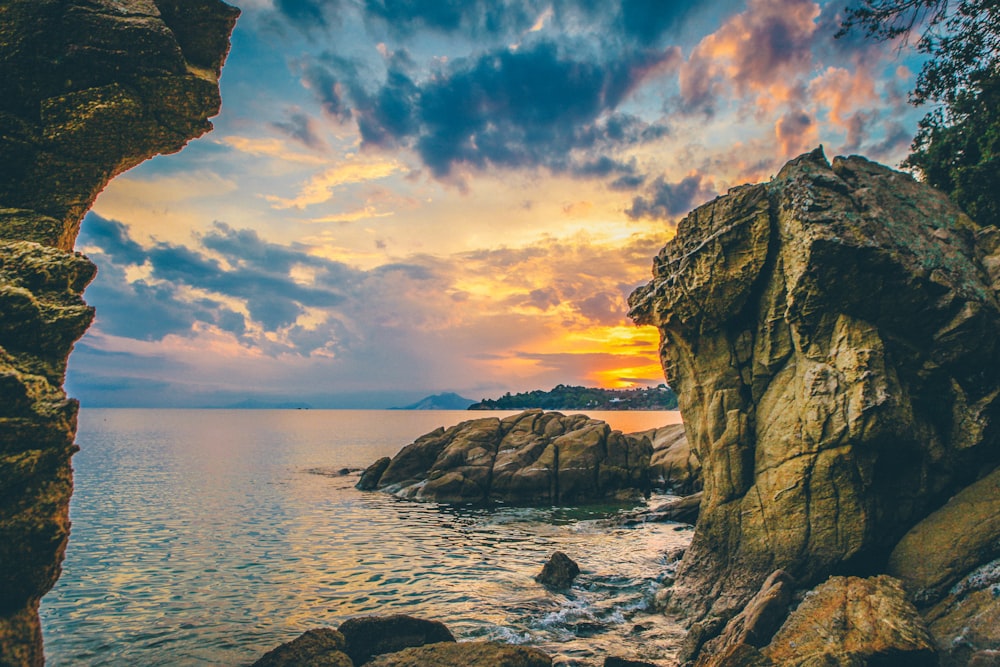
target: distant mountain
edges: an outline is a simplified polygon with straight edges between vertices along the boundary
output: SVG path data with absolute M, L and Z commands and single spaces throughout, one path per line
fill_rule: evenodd
M 485 399 L 468 407 L 469 410 L 519 410 L 537 408 L 552 410 L 674 410 L 678 407 L 676 394 L 667 386 L 662 384 L 654 388 L 616 389 L 590 388 L 579 386 L 558 385 L 550 391 L 537 390 L 512 395 L 509 392 L 497 399 Z
M 390 408 L 396 410 L 464 410 L 468 409 L 470 405 L 475 404 L 474 400 L 465 398 L 453 392 L 449 392 L 425 397 L 417 402 L 407 406 Z
M 223 409 L 311 409 L 311 404 L 300 402 L 269 402 L 252 399 L 248 399 L 224 406 Z

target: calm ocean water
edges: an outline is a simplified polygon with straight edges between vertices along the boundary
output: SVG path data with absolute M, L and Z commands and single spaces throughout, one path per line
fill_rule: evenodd
M 494 639 L 539 646 L 556 656 L 559 665 L 601 664 L 605 654 L 670 660 L 680 631 L 660 616 L 642 614 L 665 571 L 664 552 L 688 543 L 691 531 L 668 523 L 611 529 L 601 521 L 622 508 L 607 507 L 482 510 L 406 502 L 381 494 L 355 491 L 356 475 L 338 476 L 338 468 L 363 468 L 380 456 L 393 454 L 423 433 L 467 419 L 511 413 L 380 411 L 271 411 L 84 409 L 80 418 L 75 491 L 71 506 L 72 534 L 61 580 L 42 603 L 41 614 L 49 665 L 244 665 L 310 627 L 333 626 L 355 615 L 406 613 L 444 621 L 460 639 Z M 567 594 L 549 592 L 531 579 L 554 550 L 566 551 L 584 571 Z M 678 412 L 591 412 L 625 433 L 680 421 Z

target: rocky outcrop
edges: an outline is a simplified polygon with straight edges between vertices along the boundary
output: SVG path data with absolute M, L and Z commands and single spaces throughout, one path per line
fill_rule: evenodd
M 670 600 L 708 640 L 748 603 L 769 573 L 782 568 L 804 589 L 834 574 L 871 575 L 885 570 L 890 553 L 906 532 L 966 486 L 989 473 L 1000 461 L 1000 305 L 1000 244 L 997 229 L 980 229 L 942 195 L 904 175 L 858 157 L 838 158 L 830 165 L 819 150 L 790 162 L 768 183 L 740 187 L 692 212 L 654 261 L 653 280 L 630 296 L 632 318 L 659 327 L 666 380 L 677 391 L 689 442 L 702 466 L 704 496 L 694 539 L 680 566 Z
M 65 396 L 62 387 L 68 354 L 94 316 L 80 295 L 95 274 L 95 266 L 73 249 L 81 218 L 112 177 L 156 154 L 178 151 L 188 140 L 212 129 L 208 119 L 219 111 L 218 79 L 238 10 L 216 0 L 11 0 L 0 4 L 0 206 L 0 477 L 5 485 L 0 493 L 0 664 L 37 665 L 43 661 L 37 611 L 39 600 L 57 580 L 69 530 L 68 507 L 72 486 L 70 458 L 75 449 L 77 403 Z
M 499 501 L 517 504 L 556 504 L 593 501 L 623 493 L 636 495 L 649 489 L 649 463 L 653 450 L 649 438 L 625 435 L 605 423 L 585 416 L 530 410 L 504 419 L 486 418 L 463 422 L 446 430 L 442 428 L 421 437 L 398 453 L 380 475 L 375 475 L 382 462 L 377 462 L 363 474 L 364 487 L 369 487 L 377 476 L 374 488 L 406 498 L 450 503 Z

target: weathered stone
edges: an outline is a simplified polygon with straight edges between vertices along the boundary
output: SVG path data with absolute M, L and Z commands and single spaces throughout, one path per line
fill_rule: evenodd
M 701 489 L 701 465 L 687 440 L 683 424 L 674 424 L 633 434 L 637 437 L 645 436 L 649 438 L 653 447 L 653 451 L 650 462 L 650 475 L 654 483 L 680 495 L 689 495 Z
M 370 491 L 377 488 L 378 483 L 391 461 L 390 457 L 383 457 L 376 461 L 366 469 L 365 469 L 356 485 L 356 488 L 363 491 Z
M 704 497 L 694 539 L 679 568 L 671 604 L 717 632 L 748 602 L 769 573 L 780 567 L 806 587 L 832 573 L 876 572 L 905 532 L 1000 460 L 1000 305 L 986 260 L 997 253 L 996 245 L 942 194 L 904 175 L 858 157 L 835 159 L 832 167 L 818 151 L 792 161 L 769 183 L 740 187 L 689 214 L 654 262 L 654 280 L 629 297 L 634 320 L 660 328 L 662 360 L 668 383 L 678 394 L 687 436 L 703 467 Z
M 887 573 L 902 580 L 912 599 L 920 605 L 936 602 L 944 596 L 949 588 L 973 569 L 1000 556 L 1000 468 L 959 492 L 942 507 L 911 529 L 893 550 L 888 561 Z
M 0 4 L 0 210 L 0 478 L 5 483 L 0 499 L 0 665 L 41 665 L 43 658 L 37 604 L 57 579 L 69 532 L 68 507 L 72 486 L 71 462 L 78 404 L 65 396 L 62 387 L 68 353 L 93 319 L 93 312 L 79 296 L 95 275 L 95 266 L 73 249 L 80 221 L 96 196 L 115 175 L 156 154 L 173 152 L 212 127 L 207 119 L 219 109 L 218 77 L 238 10 L 217 0 L 179 0 L 157 3 L 152 0 L 8 0 Z M 171 6 L 161 14 L 158 4 Z
M 614 496 L 623 490 L 638 495 L 649 488 L 649 463 L 652 447 L 648 437 L 623 434 L 613 430 L 604 422 L 577 415 L 531 410 L 504 419 L 484 418 L 463 422 L 446 430 L 438 429 L 419 438 L 399 452 L 380 476 L 375 488 L 406 498 L 450 503 L 499 501 L 518 504 L 552 504 L 586 502 Z
M 765 646 L 785 620 L 794 590 L 794 582 L 788 573 L 778 569 L 768 577 L 757 594 L 753 597 L 743 610 L 729 621 L 720 635 L 705 644 L 696 667 L 719 667 L 725 664 L 738 664 L 729 661 L 735 660 L 735 655 L 744 653 L 735 651 L 735 647 L 742 645 L 758 648 Z
M 297 638 L 270 651 L 254 663 L 251 667 L 354 667 L 353 663 L 348 655 L 343 652 L 345 640 L 342 634 L 329 628 L 310 629 Z
M 580 571 L 578 564 L 561 551 L 556 551 L 544 565 L 539 574 L 535 576 L 535 580 L 546 586 L 557 589 L 568 588 Z
M 941 667 L 960 667 L 973 664 L 975 655 L 982 664 L 989 664 L 990 654 L 1000 655 L 1000 558 L 979 567 L 956 584 L 949 592 L 948 596 L 932 607 L 924 611 L 924 617 L 941 653 Z
M 398 651 L 410 647 L 415 647 L 442 642 L 454 642 L 455 638 L 445 625 L 437 621 L 421 619 L 406 615 L 360 617 L 350 619 L 341 624 L 338 629 L 345 639 L 346 643 L 345 651 L 357 666 L 364 664 L 374 656 Z
M 492 642 L 464 642 L 460 643 L 441 643 L 406 649 L 377 657 L 369 663 L 370 667 L 551 667 L 553 659 L 537 649 L 521 646 L 514 646 Z
M 858 665 L 906 665 L 910 667 L 934 667 L 937 663 L 937 654 L 927 629 L 914 606 L 909 602 L 897 580 L 886 575 L 865 579 L 850 577 L 832 577 L 808 593 L 797 609 L 790 614 L 773 639 L 761 652 L 776 665 L 788 666 L 811 665 L 849 666 Z

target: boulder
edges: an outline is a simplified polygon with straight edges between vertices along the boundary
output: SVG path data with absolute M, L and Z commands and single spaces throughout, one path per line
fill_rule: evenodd
M 539 574 L 534 577 L 536 581 L 548 587 L 559 589 L 569 588 L 574 578 L 579 575 L 580 571 L 578 564 L 561 551 L 556 551 L 544 565 Z
M 537 649 L 492 642 L 463 642 L 461 643 L 441 643 L 406 649 L 398 652 L 379 656 L 367 664 L 371 667 L 552 667 L 552 658 Z
M 735 660 L 736 655 L 746 656 L 753 653 L 737 652 L 734 647 L 744 645 L 756 648 L 761 648 L 770 642 L 774 634 L 785 620 L 794 590 L 794 582 L 788 573 L 778 569 L 770 575 L 761 588 L 741 612 L 730 620 L 720 635 L 706 644 L 696 667 L 720 667 L 730 661 Z M 693 652 L 697 652 L 697 646 Z
M 346 645 L 342 634 L 329 628 L 310 629 L 297 638 L 270 651 L 253 663 L 252 667 L 354 667 L 353 663 L 348 655 L 343 652 Z
M 344 637 L 346 645 L 345 651 L 357 667 L 366 663 L 373 657 L 386 653 L 392 653 L 410 647 L 415 647 L 442 642 L 454 642 L 455 638 L 445 625 L 437 621 L 421 619 L 406 615 L 360 617 L 347 620 L 339 626 L 338 631 Z
M 649 438 L 653 447 L 650 465 L 650 476 L 654 484 L 680 495 L 689 495 L 701 489 L 701 465 L 687 440 L 683 424 L 674 424 L 633 434 L 638 437 L 644 436 Z
M 623 434 L 613 430 L 604 422 L 577 415 L 530 410 L 502 419 L 488 417 L 463 422 L 448 429 L 438 429 L 419 438 L 396 455 L 377 479 L 375 488 L 404 498 L 449 503 L 472 503 L 503 502 L 515 504 L 555 504 L 587 502 L 613 497 L 623 492 L 637 496 L 649 489 L 649 464 L 652 446 L 648 437 Z M 366 485 L 375 477 L 378 461 L 362 478 Z
M 688 496 L 672 499 L 658 505 L 654 508 L 630 512 L 610 520 L 610 525 L 617 525 L 632 526 L 645 523 L 670 521 L 695 525 L 703 495 L 702 491 Z
M 389 457 L 382 457 L 376 461 L 363 471 L 358 483 L 354 486 L 359 490 L 368 491 L 374 490 L 377 486 L 380 479 L 390 464 L 391 460 Z
M 760 652 L 776 665 L 788 666 L 803 665 L 906 665 L 910 667 L 934 667 L 938 660 L 932 639 L 916 608 L 908 601 L 898 581 L 883 575 L 866 579 L 855 577 L 832 577 L 808 593 L 796 610 L 792 612 L 767 646 Z
M 941 654 L 941 667 L 961 667 L 978 663 L 988 666 L 1000 656 L 1000 558 L 980 567 L 958 582 L 941 602 L 922 612 Z
M 859 157 L 836 158 L 831 165 L 819 150 L 790 161 L 771 182 L 739 187 L 688 214 L 654 262 L 652 282 L 630 295 L 631 315 L 637 323 L 657 326 L 661 336 L 661 358 L 668 384 L 677 392 L 688 439 L 702 466 L 704 496 L 693 541 L 680 565 L 670 604 L 710 634 L 720 632 L 776 568 L 786 570 L 800 585 L 811 586 L 833 573 L 877 573 L 902 535 L 960 490 L 1000 463 L 1000 303 L 990 271 L 998 252 L 995 231 L 980 229 L 942 194 L 905 175 Z
M 68 536 L 77 401 L 67 398 L 62 387 L 68 355 L 94 316 L 80 295 L 97 271 L 88 259 L 73 250 L 82 217 L 111 178 L 154 155 L 179 151 L 188 140 L 206 133 L 221 104 L 218 79 L 239 10 L 218 0 L 10 0 L 0 4 L 0 201 L 0 429 L 0 475 L 5 487 L 0 499 L 0 665 L 40 665 L 44 660 L 38 614 L 39 600 L 57 580 Z
M 1000 556 L 1000 468 L 959 492 L 943 506 L 911 529 L 895 547 L 889 557 L 887 573 L 901 580 L 914 601 L 919 605 L 935 602 L 943 597 L 951 586 L 975 568 Z

